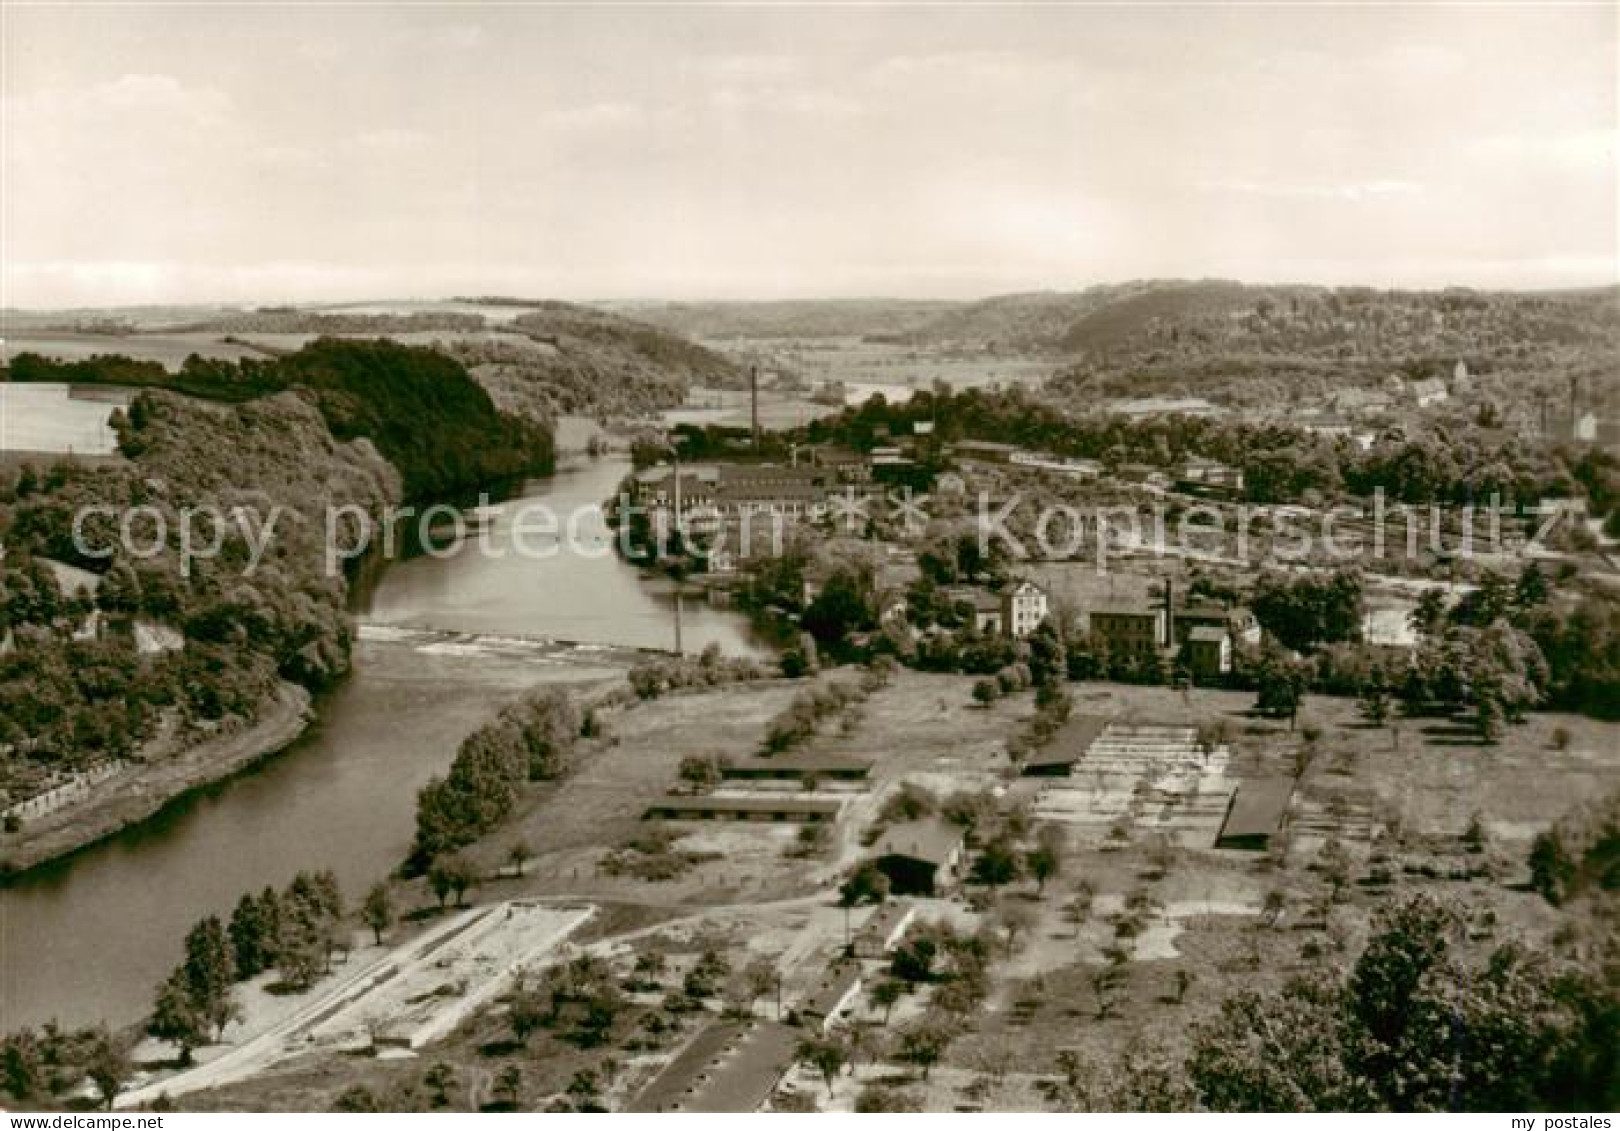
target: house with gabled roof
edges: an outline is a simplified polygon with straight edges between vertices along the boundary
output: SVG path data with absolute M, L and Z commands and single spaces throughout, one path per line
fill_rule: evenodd
M 894 825 L 885 830 L 873 847 L 869 858 L 890 881 L 891 892 L 897 894 L 935 895 L 950 888 L 958 877 L 962 860 L 965 835 L 961 828 L 938 818 L 928 818 Z

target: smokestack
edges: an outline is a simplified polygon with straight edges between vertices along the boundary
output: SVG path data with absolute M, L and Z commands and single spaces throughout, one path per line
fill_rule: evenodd
M 749 376 L 751 407 L 751 428 L 752 444 L 756 452 L 760 446 L 760 432 L 758 402 L 758 369 L 757 365 L 750 366 Z
M 1164 646 L 1172 648 L 1175 644 L 1175 633 L 1173 599 L 1173 580 L 1166 576 L 1164 590 L 1165 637 Z

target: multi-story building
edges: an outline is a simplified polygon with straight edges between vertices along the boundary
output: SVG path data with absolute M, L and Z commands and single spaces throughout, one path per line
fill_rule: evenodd
M 632 480 L 632 499 L 638 505 L 649 510 L 665 510 L 675 507 L 677 497 L 683 514 L 693 510 L 714 507 L 719 477 L 718 467 L 711 465 L 693 465 L 680 468 L 678 479 L 669 466 L 662 464 L 637 471 Z
M 734 517 L 752 513 L 777 514 L 792 518 L 817 515 L 827 500 L 830 475 L 822 469 L 771 465 L 720 464 L 715 503 L 723 516 Z
M 1041 587 L 1027 580 L 1021 580 L 1004 590 L 1001 596 L 1001 607 L 1003 631 L 1012 638 L 1024 638 L 1034 631 L 1047 618 L 1048 608 L 1047 594 Z
M 1335 439 L 1349 439 L 1364 451 L 1370 449 L 1375 439 L 1375 433 L 1367 428 L 1360 427 L 1346 417 L 1316 414 L 1300 418 L 1298 422 L 1304 430 L 1312 435 Z
M 1392 406 L 1392 398 L 1388 392 L 1380 389 L 1359 387 L 1351 387 L 1336 391 L 1330 398 L 1330 404 L 1333 411 L 1348 416 L 1368 416 L 1389 411 Z
M 845 484 L 859 484 L 869 482 L 872 477 L 872 462 L 868 455 L 851 449 L 829 444 L 816 447 L 810 450 L 810 458 L 814 465 L 828 472 L 837 482 Z
M 1474 381 L 1465 361 L 1460 359 L 1455 364 L 1452 374 L 1450 391 L 1456 395 L 1465 395 L 1473 390 Z
M 1112 654 L 1138 657 L 1154 655 L 1165 646 L 1166 632 L 1166 617 L 1163 609 L 1137 606 L 1112 606 L 1093 609 L 1088 614 L 1089 631 L 1106 644 Z
M 815 515 L 826 502 L 830 486 L 831 472 L 821 468 L 757 464 L 719 464 L 682 467 L 677 481 L 671 467 L 661 465 L 636 472 L 633 487 L 636 503 L 650 510 L 671 509 L 678 498 L 683 517 L 696 512 L 710 512 L 728 520 L 757 512 L 797 518 Z
M 1179 651 L 1196 677 L 1208 678 L 1231 671 L 1233 651 L 1239 641 L 1258 645 L 1262 634 L 1257 620 L 1247 608 L 1230 608 L 1210 603 L 1176 606 L 1173 591 L 1167 586 L 1157 603 L 1097 608 L 1089 613 L 1089 630 L 1116 655 L 1136 657 Z
M 951 603 L 971 609 L 974 629 L 981 633 L 992 633 L 1017 638 L 1027 637 L 1046 619 L 1048 611 L 1047 595 L 1041 587 L 1027 580 L 1020 580 L 997 594 L 981 586 L 957 586 L 946 588 L 945 594 Z

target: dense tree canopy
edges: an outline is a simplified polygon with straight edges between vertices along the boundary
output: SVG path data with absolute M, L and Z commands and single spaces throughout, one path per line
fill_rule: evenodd
M 413 871 L 424 871 L 435 858 L 465 846 L 492 829 L 511 813 L 523 783 L 558 778 L 567 773 L 582 724 L 578 713 L 564 690 L 550 687 L 531 694 L 503 710 L 495 720 L 470 734 L 462 743 L 447 775 L 429 782 L 418 795 L 417 828 L 409 864 Z
M 1387 911 L 1348 977 L 1295 980 L 1278 994 L 1241 992 L 1225 1002 L 1218 1017 L 1197 1031 L 1187 1067 L 1204 1106 L 1232 1111 L 1409 1111 L 1610 1110 L 1620 1081 L 1612 1055 L 1620 1004 L 1593 976 L 1537 958 L 1510 944 L 1499 948 L 1480 965 L 1458 955 L 1459 924 L 1447 910 L 1421 897 Z

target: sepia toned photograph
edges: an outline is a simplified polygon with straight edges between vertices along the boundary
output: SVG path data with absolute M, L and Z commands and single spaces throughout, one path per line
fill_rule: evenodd
M 0 1115 L 8 1128 L 143 1131 L 396 1112 L 462 1126 L 485 1114 L 1080 1113 L 1213 1122 L 1222 1113 L 1472 1114 L 1493 1131 L 1615 1131 L 1620 1069 L 1620 8 L 1613 2 L 569 2 L 473 0 L 0 0 Z

